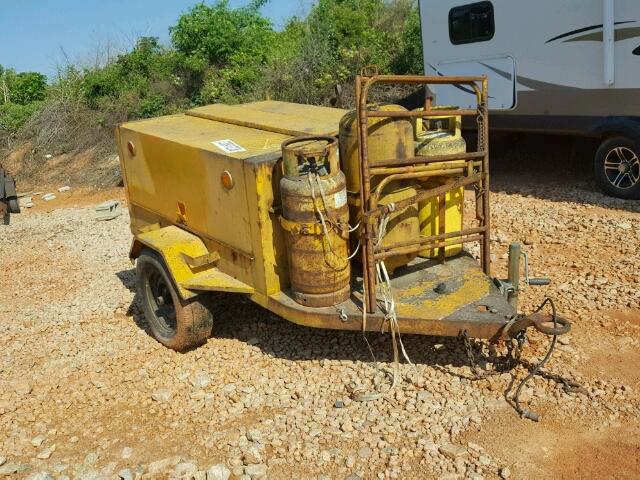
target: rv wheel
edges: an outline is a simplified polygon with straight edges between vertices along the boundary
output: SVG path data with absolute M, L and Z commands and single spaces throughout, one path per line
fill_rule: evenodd
M 200 345 L 206 342 L 212 331 L 213 317 L 210 311 L 204 303 L 204 298 L 200 295 L 186 301 L 181 299 L 172 279 L 160 255 L 149 249 L 144 249 L 137 260 L 136 270 L 137 276 L 137 290 L 141 297 L 144 314 L 153 335 L 160 343 L 174 350 L 183 351 Z
M 623 199 L 640 199 L 640 144 L 626 137 L 612 137 L 603 141 L 596 153 L 595 162 L 595 177 L 599 186 L 606 194 Z

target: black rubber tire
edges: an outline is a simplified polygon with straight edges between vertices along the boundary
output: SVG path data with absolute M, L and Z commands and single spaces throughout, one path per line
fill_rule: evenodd
M 640 142 L 624 136 L 606 138 L 600 145 L 595 156 L 595 179 L 600 189 L 609 196 L 625 199 L 640 199 Z M 625 164 L 617 152 L 622 152 L 623 157 L 631 162 L 626 163 L 630 172 L 626 174 L 614 168 L 616 164 Z M 619 179 L 618 175 L 623 175 Z
M 10 212 L 16 214 L 20 213 L 20 208 L 18 200 L 15 198 L 10 198 L 8 201 L 8 208 Z
M 138 258 L 136 266 L 137 282 L 137 290 L 140 295 L 145 316 L 154 337 L 162 344 L 174 350 L 183 351 L 191 349 L 204 344 L 211 335 L 213 324 L 213 315 L 206 305 L 206 298 L 201 294 L 193 298 L 186 300 L 181 299 L 161 255 L 150 249 L 143 249 Z

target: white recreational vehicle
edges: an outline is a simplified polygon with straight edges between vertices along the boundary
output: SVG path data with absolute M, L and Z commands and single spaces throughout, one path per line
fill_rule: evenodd
M 420 7 L 425 73 L 440 75 L 469 75 L 486 74 L 489 79 L 489 106 L 492 111 L 490 125 L 492 129 L 562 133 L 594 136 L 602 139 L 595 158 L 595 179 L 607 194 L 623 198 L 640 198 L 640 0 L 518 0 L 464 1 L 420 0 Z M 438 104 L 455 105 L 466 108 L 476 104 L 471 90 L 447 86 L 434 89 Z

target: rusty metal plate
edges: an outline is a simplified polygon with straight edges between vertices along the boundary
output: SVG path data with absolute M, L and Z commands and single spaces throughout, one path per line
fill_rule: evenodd
M 481 267 L 469 254 L 464 253 L 440 265 L 435 260 L 418 259 L 406 267 L 398 269 L 391 279 L 397 314 L 401 332 L 430 335 L 456 336 L 464 329 L 470 336 L 478 338 L 492 338 L 496 336 L 515 312 L 493 283 L 482 271 Z M 362 330 L 362 299 L 361 280 L 353 280 L 351 299 L 334 307 L 310 308 L 296 304 L 286 291 L 270 296 L 266 306 L 289 321 L 310 327 L 355 330 Z M 379 307 L 383 302 L 379 298 L 377 312 L 367 315 L 366 330 L 379 331 L 384 327 L 384 314 Z

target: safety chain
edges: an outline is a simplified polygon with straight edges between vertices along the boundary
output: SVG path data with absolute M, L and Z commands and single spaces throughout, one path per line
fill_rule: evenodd
M 515 347 L 510 340 L 507 344 L 507 353 L 501 366 L 492 371 L 485 370 L 481 368 L 476 359 L 471 340 L 466 330 L 463 330 L 459 335 L 463 342 L 464 348 L 472 370 L 475 376 L 474 380 L 478 380 L 492 376 L 501 374 L 511 370 L 521 361 L 522 348 L 526 340 L 526 336 L 524 332 L 520 332 L 513 338 L 517 341 Z
M 485 143 L 483 123 L 484 123 L 484 116 L 486 113 L 487 107 L 484 105 L 478 105 L 478 114 L 476 118 L 477 128 L 477 143 L 478 151 L 483 151 L 486 149 Z
M 492 371 L 482 369 L 476 359 L 471 340 L 466 331 L 462 331 L 459 336 L 463 341 L 464 348 L 472 370 L 475 376 L 474 380 L 480 380 L 495 375 L 507 372 L 511 370 L 520 364 L 528 370 L 532 370 L 535 367 L 530 362 L 521 359 L 523 345 L 526 341 L 526 336 L 524 331 L 518 332 L 514 338 L 517 342 L 515 346 L 510 342 L 507 345 L 508 351 L 502 367 Z M 537 375 L 546 379 L 563 385 L 563 391 L 566 393 L 588 394 L 587 389 L 577 382 L 566 378 L 560 375 L 544 370 L 538 370 Z
M 560 375 L 541 370 L 552 354 L 556 343 L 557 335 L 553 335 L 548 351 L 542 360 L 535 365 L 521 359 L 522 348 L 526 340 L 525 330 L 519 331 L 513 338 L 517 341 L 514 348 L 512 340 L 507 343 L 508 352 L 503 368 L 496 368 L 493 372 L 481 369 L 476 359 L 470 338 L 465 330 L 458 335 L 462 340 L 471 368 L 475 376 L 474 381 L 511 370 L 519 364 L 523 365 L 530 373 L 520 382 L 512 399 L 512 403 L 516 411 L 523 417 L 537 422 L 541 418 L 538 414 L 520 406 L 519 399 L 520 394 L 526 382 L 536 375 L 563 385 L 564 393 L 573 393 L 588 394 L 586 388 L 579 384 Z M 540 311 L 545 305 L 549 304 L 551 308 L 554 327 L 556 327 L 556 308 L 553 301 L 548 296 L 536 310 L 536 312 Z M 518 318 L 514 317 L 512 321 Z

